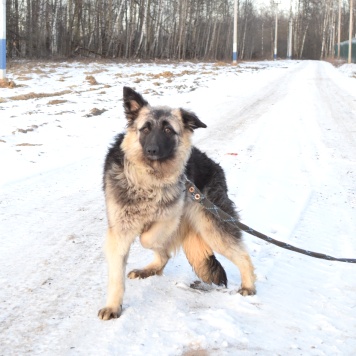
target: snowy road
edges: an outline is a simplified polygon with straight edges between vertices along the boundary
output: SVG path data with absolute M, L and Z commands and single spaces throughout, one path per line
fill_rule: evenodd
M 318 260 L 283 250 L 247 235 L 245 239 L 256 268 L 258 295 L 245 298 L 235 293 L 240 283 L 238 272 L 232 264 L 220 256 L 229 278 L 228 289 L 205 286 L 199 291 L 188 287 L 196 278 L 183 254 L 179 254 L 169 262 L 162 277 L 127 281 L 123 315 L 117 320 L 102 322 L 95 315 L 105 301 L 106 269 L 102 248 L 106 224 L 101 186 L 102 161 L 111 137 L 125 126 L 120 99 L 122 85 L 132 85 L 154 104 L 166 104 L 193 109 L 209 128 L 196 132 L 194 143 L 220 163 L 226 171 L 230 194 L 246 224 L 273 237 L 300 247 L 340 257 L 356 258 L 356 79 L 347 76 L 326 62 L 310 61 L 280 61 L 241 64 L 238 68 L 191 64 L 167 65 L 62 64 L 57 66 L 43 65 L 36 71 L 25 72 L 24 66 L 16 67 L 10 75 L 20 86 L 12 90 L 2 89 L 0 147 L 1 186 L 0 195 L 0 301 L 0 355 L 191 355 L 354 355 L 356 350 L 356 265 Z M 131 249 L 128 270 L 150 262 L 151 253 L 136 243 Z M 58 92 L 58 103 L 50 106 L 48 97 L 37 97 L 18 102 L 13 96 L 46 91 Z M 94 88 L 80 83 L 91 72 L 100 83 Z M 106 108 L 101 116 L 86 117 L 92 107 Z M 168 72 L 174 73 L 172 85 L 165 77 Z M 68 87 L 72 93 L 59 93 Z M 26 133 L 18 131 L 36 126 Z

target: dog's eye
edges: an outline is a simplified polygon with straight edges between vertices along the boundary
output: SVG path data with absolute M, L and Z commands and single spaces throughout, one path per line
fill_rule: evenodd
M 142 128 L 140 131 L 145 134 L 148 134 L 150 131 L 149 127 L 145 126 L 147 127 Z
M 170 127 L 165 127 L 164 130 L 165 133 L 169 135 L 170 134 L 172 133 L 172 129 L 168 128 Z

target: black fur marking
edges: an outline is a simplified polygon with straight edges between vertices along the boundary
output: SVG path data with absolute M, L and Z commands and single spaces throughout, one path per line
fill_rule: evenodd
M 191 180 L 206 196 L 212 202 L 228 214 L 238 219 L 238 215 L 235 209 L 234 203 L 228 198 L 228 190 L 224 172 L 220 165 L 212 160 L 204 153 L 199 150 L 194 146 L 186 167 L 186 174 L 189 180 Z M 240 230 L 236 227 L 230 224 L 223 224 L 212 215 L 211 215 L 215 222 L 219 227 L 238 239 L 240 239 L 242 235 Z
M 180 110 L 183 121 L 185 128 L 189 129 L 191 131 L 198 128 L 205 128 L 208 126 L 201 121 L 199 119 L 194 113 L 181 108 Z
M 207 261 L 208 268 L 211 273 L 210 275 L 212 279 L 211 282 L 219 286 L 225 285 L 223 286 L 227 287 L 227 278 L 226 273 L 224 269 L 220 263 L 216 258 L 215 255 L 211 255 Z
M 134 120 L 137 118 L 138 114 L 142 107 L 148 105 L 148 103 L 139 93 L 135 92 L 132 88 L 127 87 L 123 87 L 123 104 L 127 120 L 128 120 L 128 126 L 131 126 Z
M 158 121 L 160 119 L 165 117 L 169 117 L 173 114 L 171 114 L 171 110 L 165 109 L 155 109 L 152 111 L 152 115 L 154 119 Z
M 148 130 L 143 130 L 140 132 L 140 136 L 139 140 L 142 147 L 145 157 L 150 160 L 154 160 L 163 161 L 172 158 L 174 155 L 176 147 L 175 132 L 168 124 L 160 126 L 156 125 L 151 125 L 151 128 Z
M 103 188 L 105 192 L 105 188 L 106 185 L 105 180 L 105 173 L 109 171 L 113 164 L 117 164 L 118 166 L 123 167 L 124 163 L 124 155 L 125 155 L 120 146 L 121 146 L 125 134 L 121 133 L 116 136 L 113 144 L 109 149 L 107 154 L 106 157 L 104 165 Z

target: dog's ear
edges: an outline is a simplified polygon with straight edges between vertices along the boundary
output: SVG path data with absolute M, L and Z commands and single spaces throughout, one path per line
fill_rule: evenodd
M 181 114 L 182 118 L 185 128 L 189 129 L 191 131 L 198 128 L 205 128 L 208 126 L 205 124 L 201 121 L 199 119 L 193 112 L 188 111 L 184 109 L 180 109 Z
M 123 104 L 127 120 L 129 125 L 137 118 L 138 114 L 142 107 L 148 105 L 148 103 L 139 93 L 135 92 L 132 88 L 128 87 L 124 87 L 123 90 Z

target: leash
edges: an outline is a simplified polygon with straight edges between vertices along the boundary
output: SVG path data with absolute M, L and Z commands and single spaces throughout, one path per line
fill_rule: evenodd
M 216 216 L 220 221 L 225 222 L 237 227 L 241 230 L 246 232 L 263 240 L 280 247 L 295 252 L 312 257 L 325 260 L 342 262 L 351 263 L 356 263 L 356 259 L 344 258 L 337 258 L 324 254 L 310 251 L 299 248 L 291 245 L 287 243 L 276 240 L 264 234 L 257 231 L 242 223 L 222 210 L 209 200 L 200 191 L 192 182 L 187 179 L 185 183 L 186 188 L 188 195 L 192 201 L 199 203 L 208 211 L 212 214 Z

